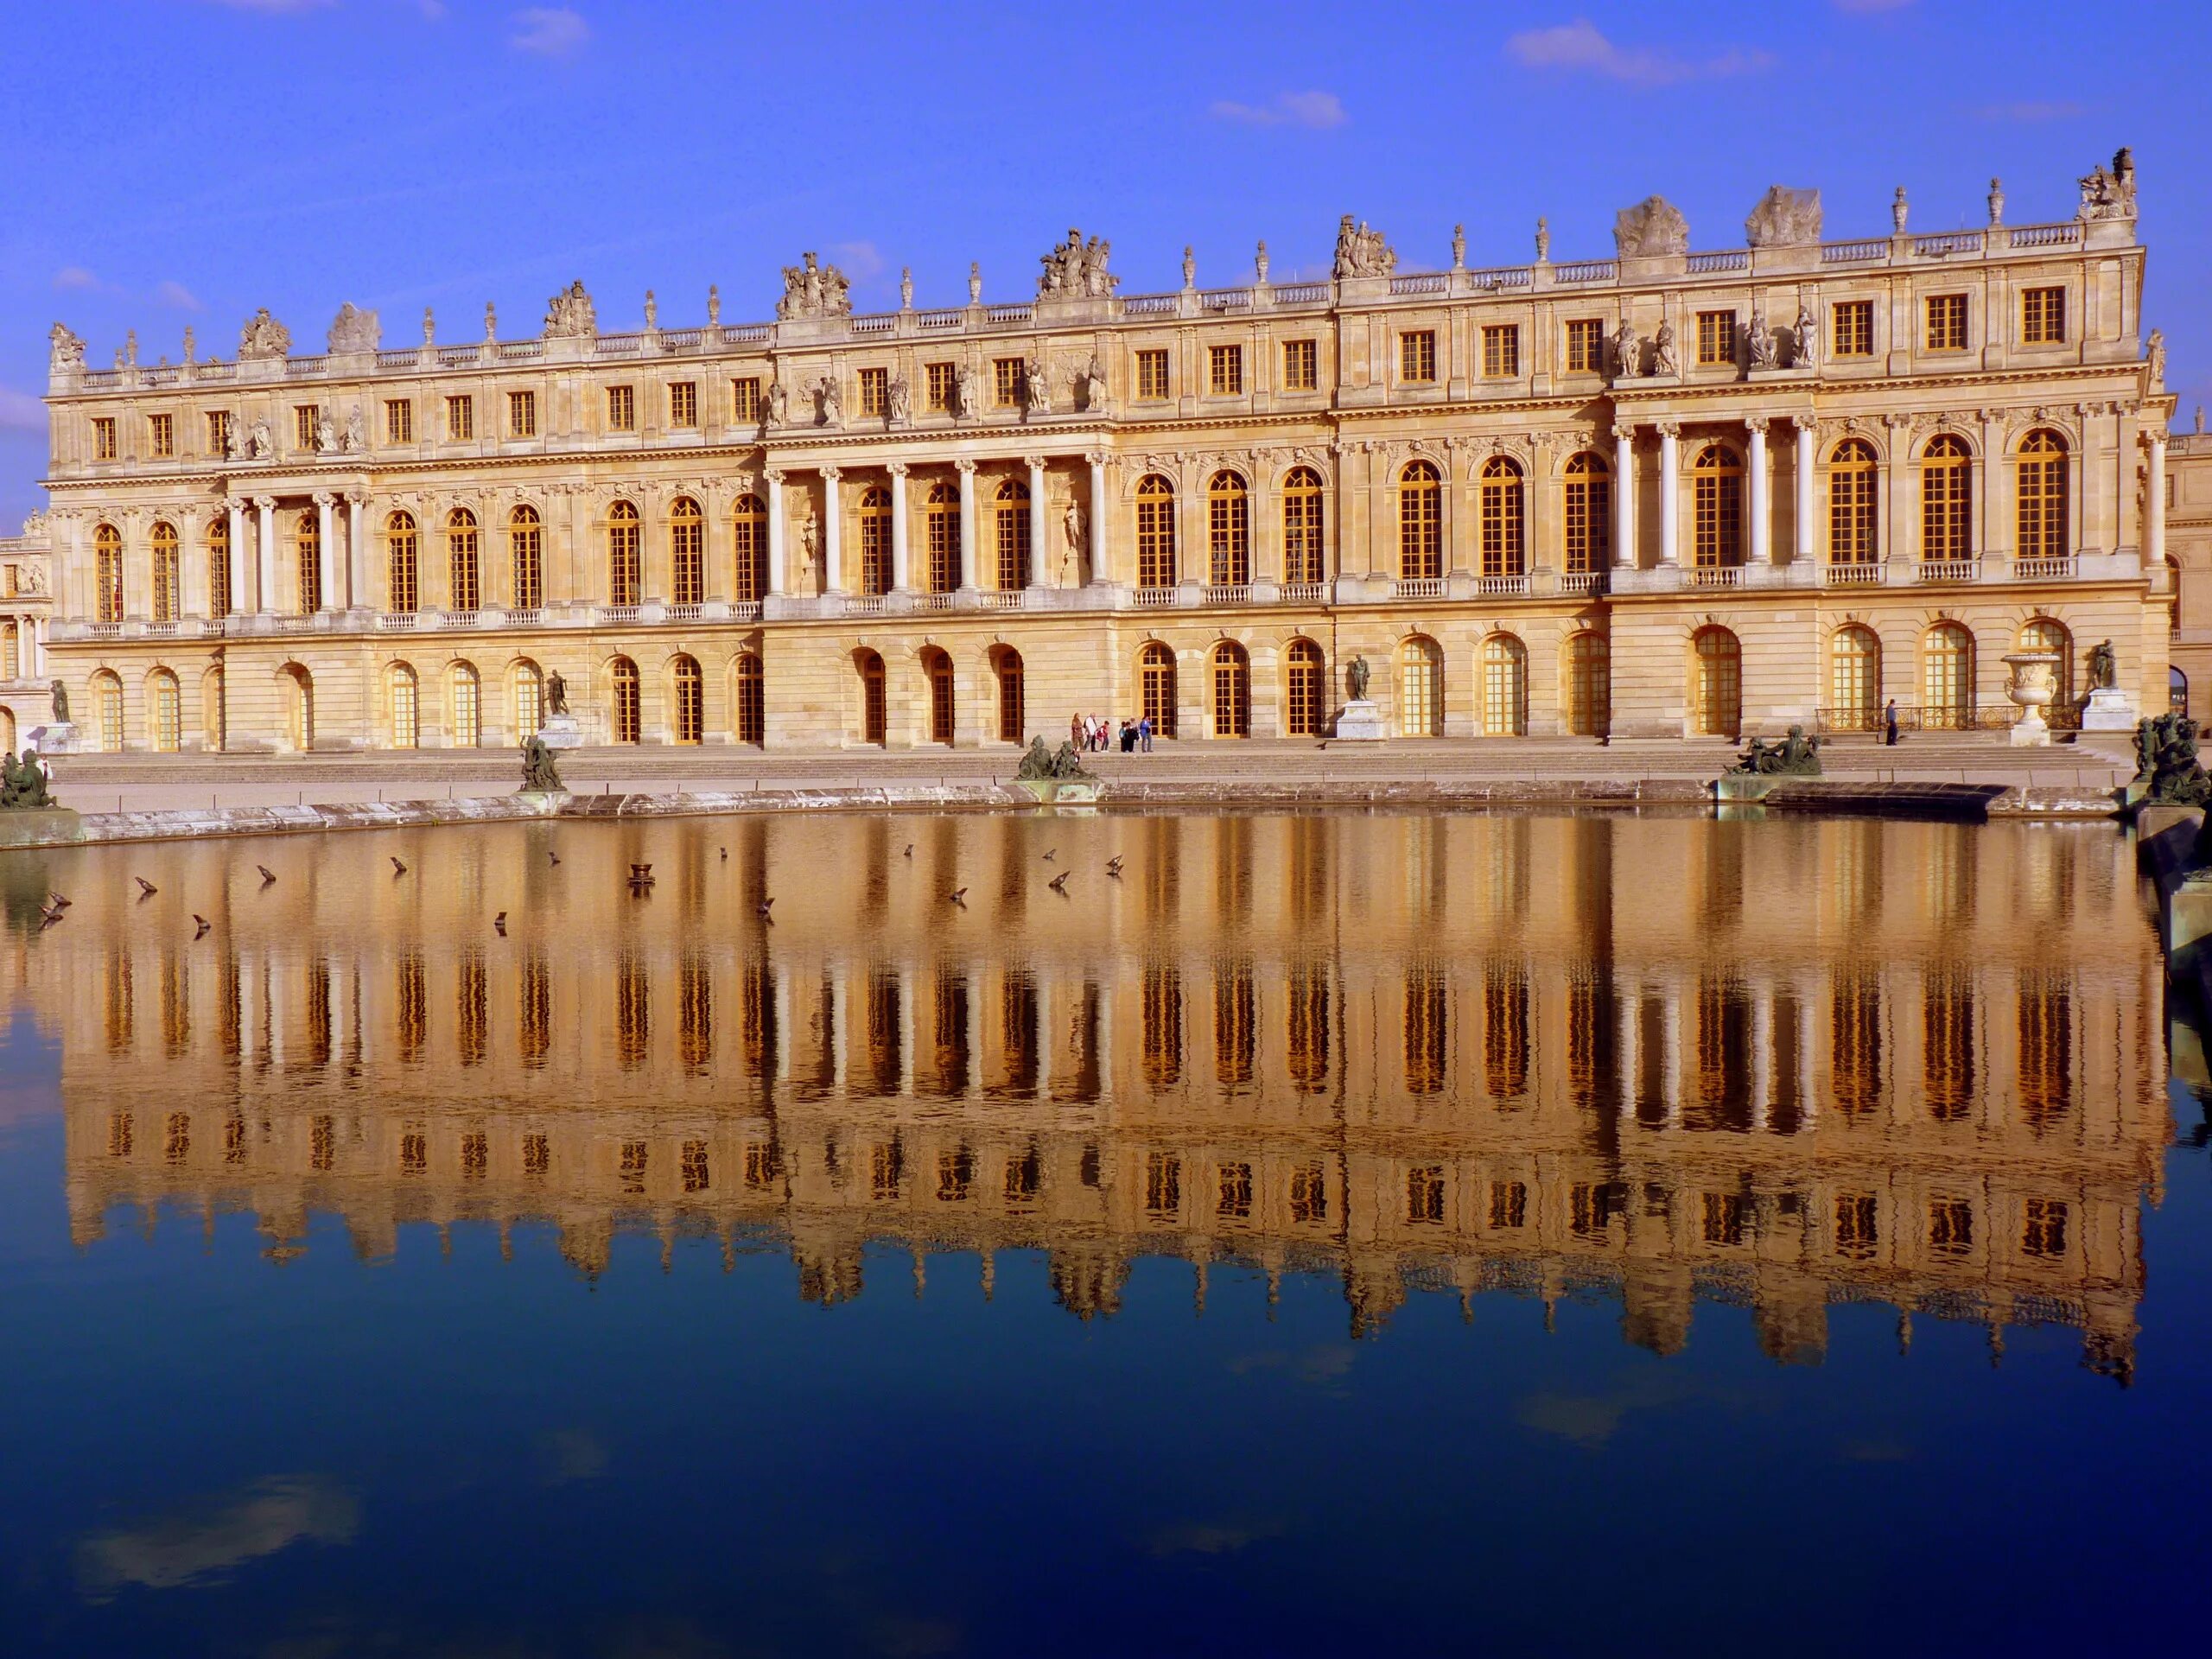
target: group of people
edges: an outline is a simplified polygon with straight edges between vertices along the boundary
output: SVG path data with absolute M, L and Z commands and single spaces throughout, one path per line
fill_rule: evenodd
M 1154 728 L 1149 714 L 1133 718 L 1122 718 L 1116 729 L 1109 716 L 1075 715 L 1071 719 L 1071 742 L 1082 752 L 1107 752 L 1117 744 L 1121 753 L 1152 752 Z

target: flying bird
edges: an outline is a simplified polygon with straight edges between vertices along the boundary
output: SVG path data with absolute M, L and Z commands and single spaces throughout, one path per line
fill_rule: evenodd
M 550 849 L 548 855 L 550 864 L 556 867 L 561 861 L 556 853 Z
M 134 880 L 141 891 L 141 899 L 152 896 L 159 891 L 156 887 L 143 877 L 134 876 Z
M 770 912 L 775 901 L 772 896 L 763 898 L 756 907 L 756 913 L 764 920 L 772 920 Z
M 194 939 L 196 940 L 205 936 L 212 925 L 207 919 L 195 913 L 193 918 L 195 924 Z
M 273 883 L 276 879 L 276 874 L 264 865 L 257 865 L 257 868 L 260 875 L 263 887 Z
M 73 902 L 57 892 L 50 892 L 48 895 L 48 908 L 65 909 Z
M 1047 850 L 1042 856 L 1044 861 L 1055 861 L 1057 855 L 1057 848 Z
M 57 924 L 64 918 L 62 913 L 57 911 L 41 912 L 41 931 Z
M 394 855 L 390 858 L 396 875 L 403 875 L 407 873 L 408 867 L 401 859 Z
M 496 914 L 493 924 L 496 932 L 503 938 L 506 934 L 506 912 L 503 911 Z
M 1063 873 L 1051 880 L 1047 885 L 1056 892 L 1065 897 L 1065 885 L 1073 872 Z
M 967 888 L 963 887 L 952 892 L 948 897 L 950 902 L 965 908 L 964 897 Z
M 914 849 L 912 843 L 907 843 L 905 848 L 903 855 L 910 860 L 912 856 Z

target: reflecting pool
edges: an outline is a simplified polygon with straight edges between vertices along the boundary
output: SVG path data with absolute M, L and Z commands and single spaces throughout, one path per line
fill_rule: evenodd
M 1751 1639 L 1849 1654 L 2115 1644 L 2202 1626 L 2212 1254 L 2202 1109 L 2170 1076 L 2162 962 L 2126 840 L 2107 828 L 1670 817 L 1314 816 L 826 816 L 523 826 L 0 855 L 11 1027 L 0 1096 L 0 1328 L 9 1433 L 0 1466 L 0 1649 L 34 1654 L 1338 1654 L 1509 1643 L 1609 1652 Z

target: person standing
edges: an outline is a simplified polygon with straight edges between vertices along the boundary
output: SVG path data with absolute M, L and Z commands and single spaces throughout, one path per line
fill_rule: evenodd
M 1893 697 L 1886 702 L 1883 717 L 1885 746 L 1895 746 L 1898 741 L 1898 715 L 1896 702 Z
M 1153 749 L 1153 739 L 1154 728 L 1152 718 L 1147 712 L 1141 717 L 1138 725 L 1141 750 L 1145 753 L 1151 753 Z
M 1072 714 L 1071 717 L 1071 744 L 1080 753 L 1088 747 L 1084 719 L 1079 714 Z

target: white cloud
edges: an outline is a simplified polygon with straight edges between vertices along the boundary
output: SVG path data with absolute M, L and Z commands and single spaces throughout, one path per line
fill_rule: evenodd
M 53 287 L 60 291 L 101 291 L 105 287 L 96 275 L 86 268 L 73 265 L 66 267 L 56 272 L 53 279 Z
M 199 311 L 205 308 L 200 300 L 181 283 L 173 280 L 164 280 L 156 287 L 153 296 L 156 303 L 172 308 L 193 311 Z
M 48 424 L 47 412 L 43 404 L 36 397 L 6 387 L 0 387 L 0 430 L 46 431 Z
M 566 57 L 578 51 L 591 37 L 591 29 L 582 15 L 571 9 L 532 7 L 514 13 L 512 20 L 518 26 L 509 42 L 516 50 L 547 57 Z
M 1230 100 L 1219 100 L 1210 105 L 1210 114 L 1216 118 L 1258 126 L 1291 125 L 1318 130 L 1344 125 L 1348 118 L 1340 99 L 1332 92 L 1314 91 L 1281 92 L 1266 105 L 1256 105 Z
M 301 1539 L 334 1545 L 350 1542 L 358 1524 L 358 1504 L 351 1494 L 317 1476 L 264 1480 L 230 1497 L 154 1520 L 144 1526 L 92 1535 L 78 1547 L 79 1581 L 90 1599 L 102 1601 L 130 1584 L 162 1590 L 217 1579 L 245 1562 L 278 1552 Z
M 887 268 L 887 261 L 872 241 L 860 240 L 832 245 L 829 250 L 849 280 L 855 283 L 864 283 L 882 274 Z
M 1624 48 L 1614 43 L 1585 18 L 1569 23 L 1517 33 L 1507 41 L 1508 54 L 1528 67 L 1588 73 L 1635 85 L 1660 86 L 1689 79 L 1723 77 L 1760 72 L 1772 66 L 1773 55 L 1764 51 L 1732 47 L 1713 57 L 1694 60 L 1654 48 Z

